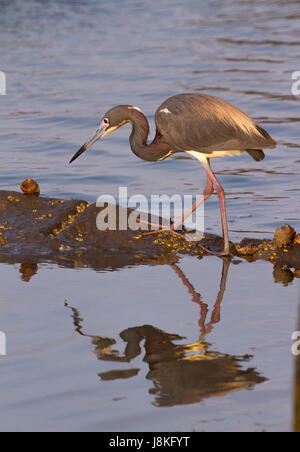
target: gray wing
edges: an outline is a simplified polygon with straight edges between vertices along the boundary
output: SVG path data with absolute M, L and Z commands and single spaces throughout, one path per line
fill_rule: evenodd
M 167 99 L 157 110 L 155 116 L 156 126 L 158 131 L 171 146 L 177 151 L 193 150 L 204 153 L 209 153 L 218 150 L 237 150 L 274 148 L 277 144 L 269 135 L 248 116 L 230 103 L 215 97 L 201 94 L 180 94 Z

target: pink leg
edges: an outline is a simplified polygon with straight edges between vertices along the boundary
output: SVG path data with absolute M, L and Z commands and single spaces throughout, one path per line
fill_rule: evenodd
M 203 159 L 203 161 L 202 162 L 216 189 L 218 197 L 219 197 L 221 214 L 222 224 L 224 243 L 224 249 L 221 255 L 230 255 L 230 249 L 228 229 L 226 212 L 225 195 L 224 190 L 211 169 L 208 161 Z
M 203 196 L 203 197 L 194 203 L 192 207 L 185 212 L 180 219 L 175 222 L 171 227 L 170 231 L 174 234 L 180 236 L 178 237 L 182 238 L 182 235 L 178 232 L 176 230 L 185 220 L 187 218 L 196 210 L 198 206 L 208 198 L 213 192 L 213 183 L 207 171 L 207 184 L 204 191 Z M 158 231 L 144 232 L 143 235 L 147 235 L 156 234 L 164 230 L 163 228 Z M 199 245 L 206 253 L 211 254 L 215 254 L 215 253 L 206 248 L 199 243 Z M 209 161 L 208 164 L 209 166 Z
M 209 171 L 206 172 L 207 176 L 207 184 L 204 190 L 203 194 L 203 198 L 200 199 L 193 204 L 191 208 L 184 212 L 181 218 L 176 221 L 172 226 L 171 230 L 176 230 L 199 206 L 203 202 L 210 197 L 213 192 L 213 184 L 210 176 L 208 172 Z M 208 160 L 208 164 L 209 166 L 209 162 Z
M 210 162 L 209 157 L 205 159 L 201 159 L 202 164 L 206 170 L 207 180 L 207 184 L 203 193 L 203 197 L 194 203 L 192 207 L 185 212 L 179 220 L 178 220 L 172 225 L 171 230 L 174 233 L 176 233 L 176 229 L 198 208 L 200 204 L 210 197 L 213 192 L 213 186 L 215 186 L 220 203 L 221 216 L 222 222 L 222 226 L 224 242 L 224 247 L 223 252 L 219 254 L 223 256 L 230 255 L 230 247 L 228 230 L 226 210 L 225 199 L 225 194 L 223 189 L 210 167 Z M 153 231 L 149 232 L 146 232 L 145 235 L 152 234 L 159 232 L 160 231 Z M 210 251 L 203 247 L 204 250 L 212 254 L 215 254 Z

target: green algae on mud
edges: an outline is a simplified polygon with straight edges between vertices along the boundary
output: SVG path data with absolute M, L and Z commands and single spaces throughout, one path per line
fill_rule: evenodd
M 206 234 L 201 242 L 189 242 L 167 232 L 163 232 L 156 235 L 142 235 L 140 231 L 122 230 L 102 231 L 97 228 L 96 219 L 102 208 L 89 204 L 82 200 L 68 200 L 29 196 L 20 193 L 8 191 L 0 191 L 0 261 L 7 262 L 19 262 L 33 265 L 39 262 L 51 261 L 62 265 L 79 267 L 88 266 L 98 269 L 120 268 L 131 265 L 172 263 L 177 261 L 179 255 L 191 255 L 200 258 L 206 254 L 202 249 L 201 245 L 215 252 L 222 251 L 223 238 L 210 234 Z M 296 269 L 292 275 L 298 277 L 300 266 L 300 245 L 295 242 L 277 249 L 273 241 L 246 238 L 237 244 L 231 244 L 232 255 L 252 261 L 263 259 L 272 262 L 277 269 L 277 277 L 280 282 L 280 273 L 278 269 L 282 269 L 285 276 L 288 268 Z M 124 215 L 123 207 L 117 207 L 117 225 L 121 214 Z M 133 211 L 126 209 L 125 216 Z M 281 282 L 286 282 L 285 277 Z M 284 225 L 283 230 L 288 229 Z

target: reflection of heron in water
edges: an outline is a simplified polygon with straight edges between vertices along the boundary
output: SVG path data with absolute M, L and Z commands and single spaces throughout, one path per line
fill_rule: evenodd
M 207 397 L 223 396 L 228 393 L 250 388 L 254 385 L 266 381 L 253 367 L 243 370 L 242 363 L 247 363 L 252 356 L 247 355 L 238 357 L 209 350 L 209 344 L 205 341 L 205 337 L 220 320 L 220 307 L 225 290 L 230 260 L 224 258 L 220 288 L 210 321 L 206 324 L 208 308 L 176 263 L 171 265 L 191 294 L 194 302 L 199 303 L 201 310 L 199 325 L 201 329 L 200 339 L 194 343 L 188 344 L 177 343 L 185 339 L 177 334 L 169 334 L 151 325 L 146 325 L 125 329 L 120 333 L 120 337 L 126 344 L 124 352 L 120 352 L 113 347 L 117 344 L 115 339 L 83 333 L 82 319 L 78 310 L 67 305 L 72 311 L 75 329 L 79 334 L 91 338 L 91 342 L 95 347 L 95 354 L 99 360 L 115 362 L 129 363 L 142 353 L 141 343 L 143 342 L 145 352 L 143 360 L 150 367 L 146 378 L 152 380 L 154 386 L 149 392 L 155 396 L 154 406 L 169 406 L 183 404 L 196 403 Z M 139 372 L 139 368 L 129 368 L 99 373 L 99 377 L 104 381 L 133 377 Z
M 207 324 L 205 324 L 208 312 L 208 305 L 201 300 L 201 296 L 194 288 L 183 272 L 178 266 L 177 264 L 170 264 L 183 283 L 188 289 L 189 292 L 192 296 L 192 301 L 199 304 L 201 309 L 200 319 L 198 323 L 201 329 L 201 335 L 199 340 L 204 339 L 204 337 L 212 331 L 214 325 L 220 321 L 220 315 L 221 305 L 224 295 L 226 289 L 226 285 L 230 263 L 230 259 L 225 257 L 223 259 L 222 275 L 220 285 L 220 289 L 212 313 L 210 322 Z

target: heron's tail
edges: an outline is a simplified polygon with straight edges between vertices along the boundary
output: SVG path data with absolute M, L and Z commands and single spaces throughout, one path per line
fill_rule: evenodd
M 254 160 L 259 161 L 263 160 L 265 157 L 265 155 L 263 151 L 262 150 L 258 150 L 246 149 L 246 151 Z

